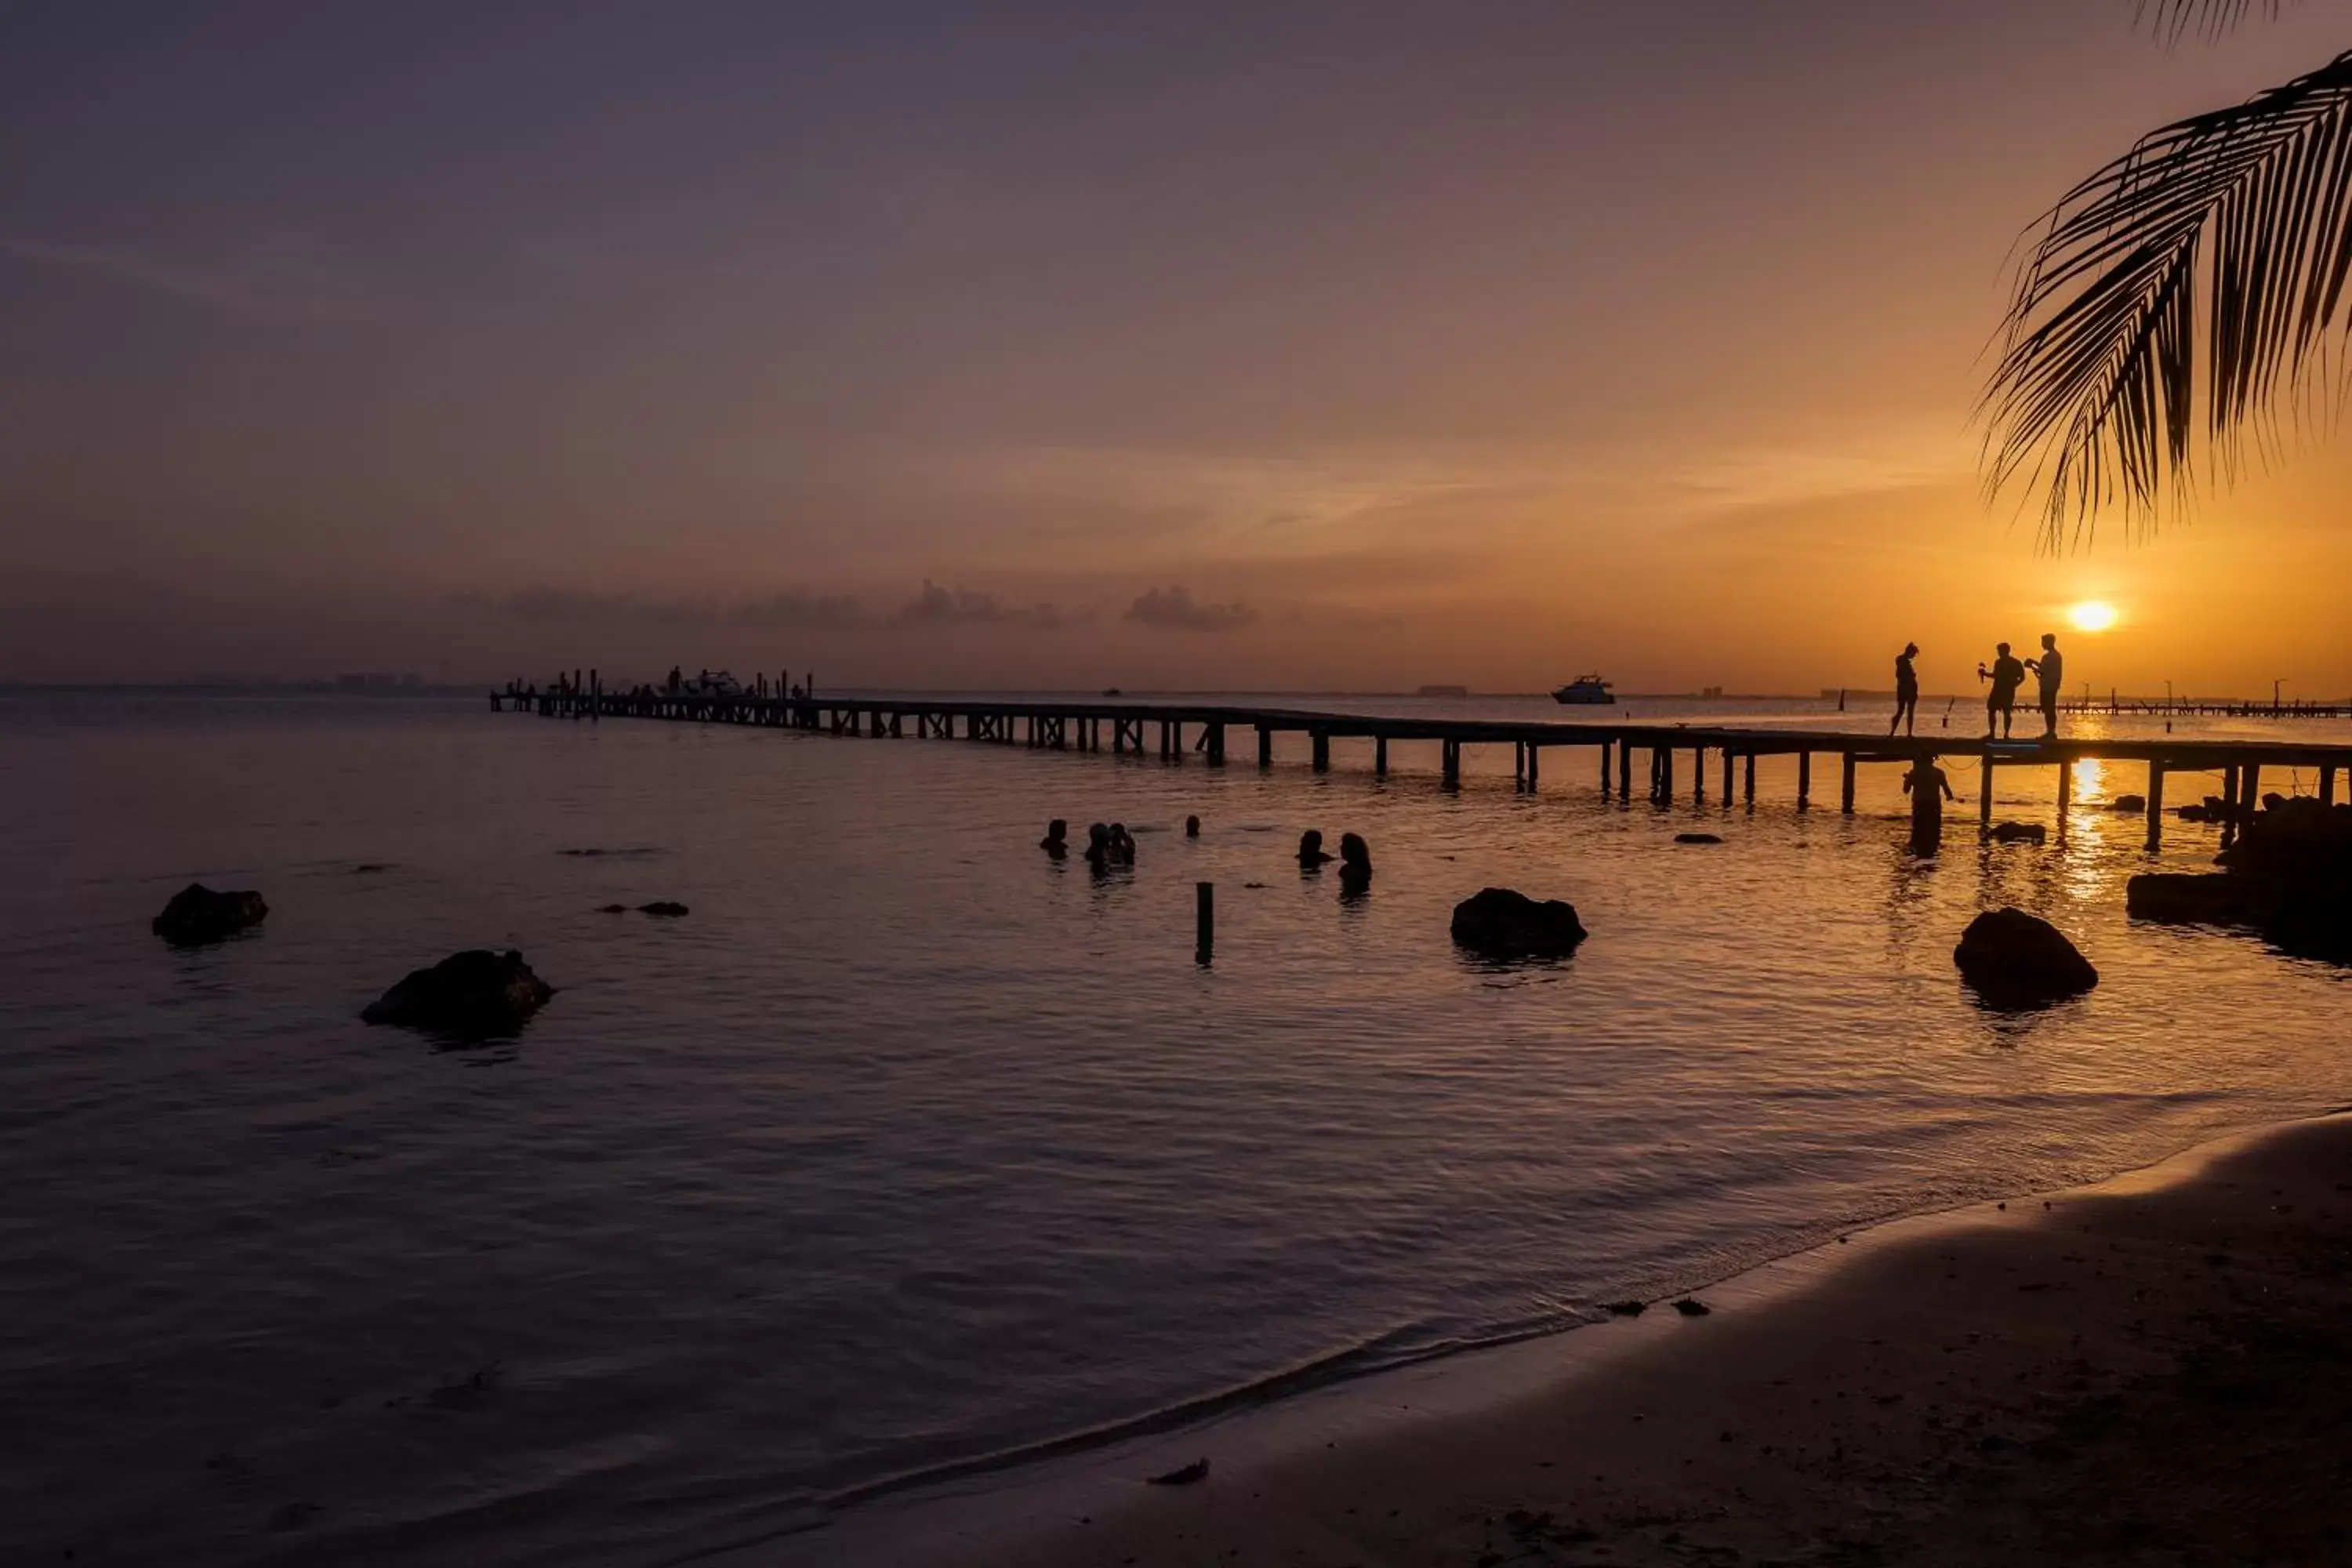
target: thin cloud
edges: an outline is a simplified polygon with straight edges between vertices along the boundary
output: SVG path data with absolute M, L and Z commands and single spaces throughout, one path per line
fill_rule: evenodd
M 1155 588 L 1136 598 L 1124 614 L 1126 620 L 1158 628 L 1210 633 L 1231 631 L 1246 626 L 1256 619 L 1256 611 L 1244 603 L 1208 604 L 1196 601 L 1187 587 L 1175 585 L 1164 590 Z
M 966 590 L 946 590 L 927 578 L 919 595 L 898 611 L 893 623 L 902 626 L 952 625 L 1008 625 L 1055 630 L 1087 618 L 1083 614 L 1066 614 L 1049 602 L 1024 606 L 1003 605 L 993 595 Z
M 123 247 L 68 245 L 20 237 L 0 237 L 0 253 L 22 261 L 92 277 L 241 314 L 314 321 L 350 321 L 370 314 L 374 304 L 368 292 L 348 275 L 286 247 L 257 247 L 220 260 L 199 260 Z
M 635 595 L 586 593 L 538 585 L 488 602 L 473 595 L 461 595 L 457 602 L 469 605 L 488 604 L 508 614 L 530 620 L 686 626 L 730 625 L 847 629 L 877 624 L 852 597 L 789 591 L 728 606 L 710 600 L 658 600 Z

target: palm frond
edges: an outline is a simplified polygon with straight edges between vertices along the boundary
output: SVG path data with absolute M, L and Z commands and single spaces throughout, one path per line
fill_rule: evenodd
M 2267 16 L 2274 17 L 2281 12 L 2284 0 L 2135 0 L 2139 20 L 2168 41 L 2175 42 L 2192 31 L 2215 37 L 2235 26 L 2258 7 Z
M 2241 104 L 2165 126 L 2075 187 L 2047 216 L 2020 275 L 2002 333 L 2003 349 L 1979 412 L 1987 419 L 1986 480 L 1994 494 L 2021 480 L 2042 491 L 2044 541 L 2053 547 L 2086 540 L 2099 512 L 2114 505 L 2143 526 L 2157 516 L 2165 494 L 2185 495 L 2204 411 L 2204 443 L 2224 475 L 2234 470 L 2247 431 L 2266 434 L 2274 395 L 2301 387 L 2304 369 L 2337 323 L 2352 264 L 2352 52 L 2319 69 Z

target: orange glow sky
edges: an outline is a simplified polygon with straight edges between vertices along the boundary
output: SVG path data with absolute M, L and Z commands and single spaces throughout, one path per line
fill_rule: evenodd
M 2119 1 L 1645 0 L 1639 5 L 1182 8 L 1158 18 L 880 5 L 826 20 L 796 7 L 121 5 L 19 0 L 0 23 L 0 679 L 134 679 L 394 669 L 468 680 L 582 665 L 817 668 L 828 685 L 1537 689 L 1596 667 L 1630 690 L 1885 686 L 1893 652 L 1916 638 L 1929 690 L 1969 689 L 1993 640 L 2062 631 L 2073 677 L 2098 687 L 2352 696 L 2352 445 L 2321 436 L 2157 536 L 2054 557 L 1977 492 L 1970 414 L 2011 245 L 2039 207 L 2144 128 L 2273 83 L 2352 44 L 2352 7 L 2315 4 L 2213 47 L 2153 45 Z M 2124 619 L 2096 637 L 2066 629 L 2066 605 L 2110 600 Z

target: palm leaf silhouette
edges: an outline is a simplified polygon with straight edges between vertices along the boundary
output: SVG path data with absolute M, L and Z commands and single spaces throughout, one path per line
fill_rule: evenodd
M 2189 479 L 2201 404 L 2206 447 L 2225 472 L 2234 468 L 2247 430 L 2263 431 L 2274 393 L 2295 386 L 2336 325 L 2352 262 L 2352 53 L 2245 102 L 2163 127 L 2070 191 L 2049 214 L 2020 273 L 1998 364 L 1985 396 L 1988 490 L 1998 493 L 2018 480 L 2042 490 L 2044 542 L 2086 542 L 2098 511 L 2114 505 L 2144 526 Z M 2158 9 L 2175 19 L 2243 12 L 2252 0 L 2174 0 Z

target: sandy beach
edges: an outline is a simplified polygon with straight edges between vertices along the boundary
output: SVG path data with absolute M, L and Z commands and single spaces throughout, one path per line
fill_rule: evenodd
M 1637 1317 L 1381 1381 L 1357 1394 L 1126 1447 L 1045 1484 L 916 1506 L 897 1521 L 866 1518 L 781 1544 L 785 1561 L 897 1561 L 1051 1568 L 1284 1564 L 1300 1568 L 1536 1563 L 2342 1563 L 2352 1557 L 2352 1117 L 2340 1114 L 2230 1140 L 2095 1187 L 1896 1222 L 1696 1293 L 1704 1315 L 1654 1302 Z M 1189 1485 L 1149 1482 L 1198 1458 L 1209 1470 Z

